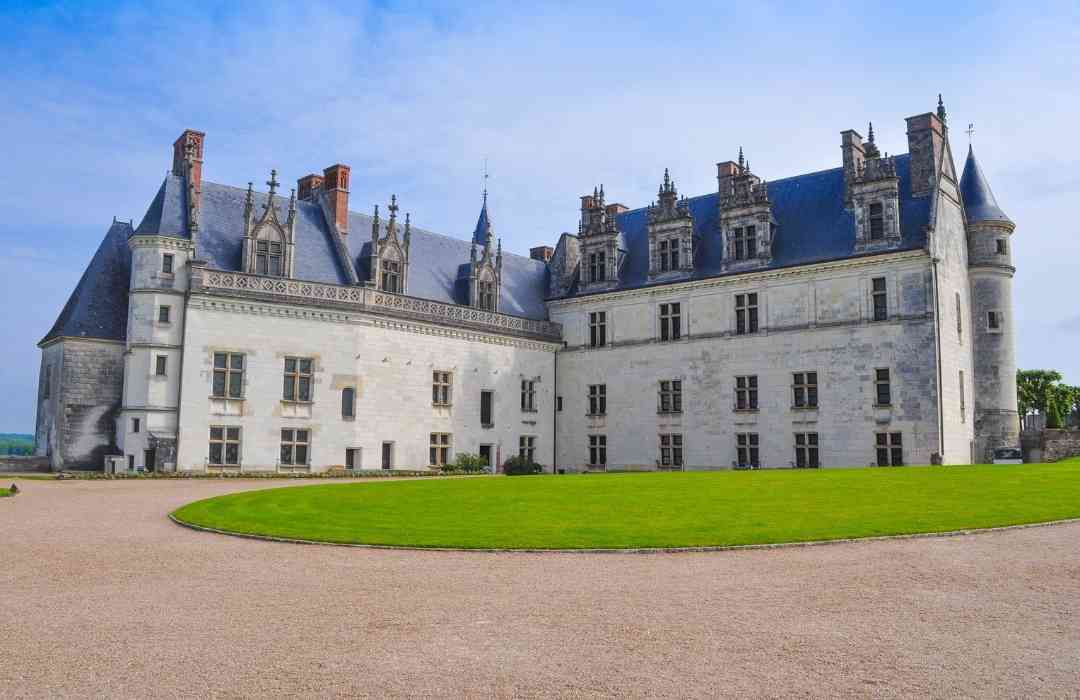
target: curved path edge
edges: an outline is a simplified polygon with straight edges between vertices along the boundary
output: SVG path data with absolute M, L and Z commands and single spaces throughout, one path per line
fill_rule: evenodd
M 948 537 L 983 534 L 1080 523 L 1080 517 L 1012 525 L 934 532 L 886 535 L 775 543 L 701 546 L 643 548 L 592 548 L 570 549 L 433 547 L 333 542 L 280 537 L 223 530 L 182 521 L 169 512 L 169 519 L 183 527 L 198 531 L 249 539 L 283 543 L 358 548 L 362 549 L 473 553 L 584 554 L 643 554 L 717 552 L 738 550 L 777 549 L 900 540 Z

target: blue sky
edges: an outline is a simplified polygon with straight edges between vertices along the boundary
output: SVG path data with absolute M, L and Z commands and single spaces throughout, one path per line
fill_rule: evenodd
M 933 109 L 938 91 L 945 94 L 958 168 L 964 164 L 967 123 L 976 123 L 975 148 L 999 201 L 1018 225 L 1015 241 L 1018 358 L 1022 367 L 1053 367 L 1080 385 L 1080 313 L 1074 276 L 1080 271 L 1080 152 L 1075 128 L 1080 121 L 1080 10 L 1075 2 L 1042 4 L 1037 12 L 1017 3 L 839 3 L 486 4 L 315 2 L 298 3 L 126 3 L 0 4 L 0 119 L 6 135 L 0 179 L 0 284 L 5 341 L 0 349 L 0 431 L 33 432 L 39 356 L 35 344 L 51 326 L 114 216 L 139 222 L 171 161 L 171 143 L 186 126 L 206 131 L 205 178 L 226 184 L 262 183 L 274 167 L 284 183 L 338 161 L 352 165 L 351 208 L 365 211 L 395 193 L 418 225 L 465 238 L 471 232 L 479 208 L 482 162 L 488 158 L 494 227 L 509 250 L 522 253 L 576 226 L 578 196 L 602 181 L 610 198 L 637 207 L 649 202 L 666 166 L 687 195 L 707 193 L 715 187 L 715 163 L 744 150 L 766 180 L 840 165 L 839 131 L 873 123 L 882 150 L 905 152 L 904 117 Z

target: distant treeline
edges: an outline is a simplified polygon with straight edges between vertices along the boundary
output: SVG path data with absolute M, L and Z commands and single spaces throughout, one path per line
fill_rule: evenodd
M 0 433 L 0 455 L 31 455 L 33 452 L 34 440 L 32 435 L 18 434 L 10 434 Z

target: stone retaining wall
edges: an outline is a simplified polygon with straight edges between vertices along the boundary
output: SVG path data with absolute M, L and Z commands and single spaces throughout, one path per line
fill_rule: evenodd
M 49 461 L 48 457 L 27 456 L 13 456 L 0 456 L 0 473 L 17 473 L 40 472 L 50 472 Z
M 1025 462 L 1050 462 L 1072 457 L 1080 456 L 1080 430 L 1064 430 L 1049 429 L 1036 432 L 1027 432 L 1022 435 L 1021 441 Z

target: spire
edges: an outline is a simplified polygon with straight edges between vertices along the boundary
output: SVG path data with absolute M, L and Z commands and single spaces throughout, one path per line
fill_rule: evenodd
M 872 122 L 869 122 L 868 127 L 868 140 L 864 148 L 864 154 L 867 159 L 871 159 L 880 157 L 880 152 L 876 145 Z
M 372 223 L 372 248 L 371 255 L 377 255 L 380 227 L 379 205 L 375 204 L 374 207 L 374 213 Z
M 875 140 L 874 132 L 872 124 L 872 121 L 868 123 L 868 141 L 870 144 L 874 144 Z
M 482 206 L 474 232 L 473 231 L 472 241 L 474 245 L 485 245 L 490 227 L 490 219 L 487 206 L 487 190 L 485 186 L 482 199 Z
M 411 217 L 409 212 L 407 211 L 405 221 L 405 227 L 403 239 L 403 245 L 407 253 L 409 248 L 411 237 Z
M 973 148 L 969 145 L 969 151 L 961 179 L 960 188 L 965 210 L 965 217 L 968 224 L 989 221 L 1012 222 L 999 206 L 973 152 Z
M 943 103 L 942 95 L 939 92 L 938 98 L 937 115 L 943 124 L 947 122 L 947 115 L 945 107 Z
M 742 147 L 740 145 L 739 149 L 738 160 L 738 165 L 740 173 L 744 172 L 745 167 L 745 163 L 743 151 Z
M 397 212 L 399 208 L 396 201 L 396 194 L 392 194 L 390 204 L 388 207 L 390 214 L 387 226 L 387 236 L 396 238 L 397 229 L 396 224 Z

